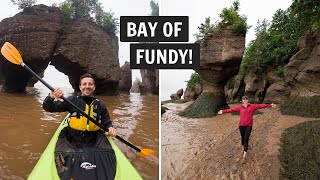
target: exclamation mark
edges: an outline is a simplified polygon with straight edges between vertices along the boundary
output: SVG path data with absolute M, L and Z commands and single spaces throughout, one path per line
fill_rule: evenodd
M 189 64 L 192 64 L 192 49 L 189 49 Z

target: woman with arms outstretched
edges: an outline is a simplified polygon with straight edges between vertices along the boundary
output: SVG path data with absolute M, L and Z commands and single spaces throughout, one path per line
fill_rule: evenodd
M 221 110 L 217 113 L 219 114 L 236 112 L 240 112 L 240 117 L 239 128 L 241 136 L 241 142 L 243 149 L 243 158 L 245 158 L 247 153 L 248 149 L 249 138 L 252 130 L 253 120 L 253 112 L 258 109 L 266 108 L 271 107 L 276 107 L 276 105 L 274 104 L 251 104 L 249 103 L 249 99 L 247 96 L 243 96 L 242 99 L 242 104 L 229 109 Z

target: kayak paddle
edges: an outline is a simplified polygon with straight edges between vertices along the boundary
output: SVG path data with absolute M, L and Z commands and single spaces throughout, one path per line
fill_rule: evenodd
M 56 90 L 46 82 L 24 63 L 22 57 L 19 52 L 11 43 L 7 42 L 5 42 L 1 49 L 1 54 L 9 61 L 14 64 L 20 65 L 23 67 L 33 75 L 40 81 L 48 88 L 52 91 Z M 117 135 L 115 137 L 122 142 L 132 148 L 138 152 L 139 152 L 139 155 L 143 157 L 154 154 L 155 151 L 150 149 L 142 148 L 140 149 L 129 142 L 125 140 L 121 137 Z M 88 115 L 82 110 L 74 104 L 68 99 L 63 96 L 61 98 L 75 108 L 76 110 L 87 118 L 96 125 L 108 133 L 108 129 Z

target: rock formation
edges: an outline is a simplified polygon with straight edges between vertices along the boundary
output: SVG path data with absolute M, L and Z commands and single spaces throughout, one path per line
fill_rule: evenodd
M 222 29 L 206 36 L 201 40 L 199 41 L 200 45 L 200 69 L 195 70 L 201 77 L 204 81 L 203 92 L 197 100 L 192 104 L 182 113 L 179 115 L 196 117 L 186 112 L 192 112 L 196 113 L 196 110 L 198 107 L 198 111 L 207 111 L 202 108 L 208 109 L 207 114 L 203 114 L 203 116 L 211 116 L 216 114 L 218 110 L 222 107 L 227 106 L 225 98 L 224 87 L 228 79 L 229 79 L 238 73 L 244 51 L 245 43 L 245 35 L 231 32 L 225 29 Z M 205 105 L 196 107 L 194 104 L 201 105 L 205 103 L 210 104 L 211 107 Z M 207 101 L 203 103 L 196 102 L 202 100 Z M 209 102 L 209 98 L 210 99 L 216 103 Z M 203 97 L 199 98 L 206 95 L 208 98 Z
M 141 76 L 142 80 L 142 84 L 140 86 L 141 93 L 145 94 L 146 93 L 158 94 L 159 92 L 159 88 L 157 84 L 159 77 L 158 78 L 159 73 L 155 72 L 157 71 L 153 69 L 140 69 Z
M 243 82 L 244 83 L 238 87 L 246 89 L 243 93 L 235 94 L 237 87 L 232 87 L 234 88 L 227 87 L 225 91 L 229 100 L 231 101 L 238 98 L 243 95 L 247 95 L 256 101 L 260 102 L 265 101 L 270 101 L 278 103 L 284 103 L 292 96 L 320 96 L 320 79 L 319 81 L 320 73 L 320 28 L 314 32 L 305 34 L 304 36 L 300 37 L 297 43 L 299 50 L 296 54 L 291 57 L 288 64 L 284 68 L 284 77 L 279 77 L 275 75 L 273 67 L 263 72 L 258 72 L 255 70 L 250 70 L 245 77 Z
M 10 18 L 6 18 L 0 22 L 0 47 L 7 41 L 11 42 L 20 52 L 26 64 L 37 73 L 43 73 L 49 63 L 49 59 L 63 31 L 63 15 L 58 8 L 43 6 L 45 5 L 39 5 L 29 8 L 22 12 Z M 0 58 L 1 67 L 0 71 L 2 71 L 4 81 L 3 90 L 10 92 L 20 92 L 24 91 L 28 81 L 32 76 L 21 67 L 6 61 L 2 55 Z
M 196 83 L 195 86 L 195 88 L 193 89 L 187 87 L 184 94 L 184 99 L 196 100 L 202 92 L 202 85 L 198 83 Z
M 131 89 L 130 88 L 130 93 L 140 93 L 140 89 L 141 83 L 139 79 L 136 79 L 133 83 Z
M 264 101 L 268 101 L 276 103 L 283 103 L 287 101 L 290 96 L 291 92 L 291 89 L 288 87 L 278 83 L 274 83 L 269 87 L 268 88 L 266 92 L 266 95 L 264 99 Z
M 179 89 L 177 92 L 170 95 L 171 100 L 180 100 L 183 94 L 183 89 Z
M 250 99 L 258 102 L 263 100 L 264 96 L 264 88 L 266 87 L 266 83 L 265 76 L 262 76 L 261 73 L 259 73 L 255 71 L 249 71 L 249 73 L 245 76 L 244 80 L 245 86 L 245 94 L 243 94 L 251 98 Z
M 301 37 L 298 42 L 299 51 L 295 55 L 291 57 L 289 63 L 285 67 L 284 71 L 285 79 L 288 84 L 291 88 L 291 96 L 311 96 L 320 95 L 320 35 L 320 29 L 319 29 L 313 33 L 308 33 Z
M 11 42 L 19 50 L 23 57 L 26 64 L 37 73 L 43 73 L 50 61 L 55 68 L 69 77 L 69 81 L 75 91 L 79 91 L 79 77 L 84 73 L 92 73 L 96 80 L 96 94 L 103 93 L 114 94 L 118 87 L 120 75 L 120 70 L 118 56 L 118 40 L 116 36 L 107 33 L 91 21 L 84 19 L 79 19 L 64 25 L 62 12 L 58 8 L 41 5 L 37 5 L 22 12 L 10 18 L 7 18 L 0 22 L 0 44 L 1 46 L 7 41 Z M 8 62 L 1 56 L 0 65 L 4 80 L 3 90 L 10 92 L 19 92 L 24 91 L 27 84 L 31 77 L 24 69 Z
M 132 85 L 132 72 L 130 68 L 130 63 L 126 61 L 124 65 L 121 68 L 120 78 L 119 85 L 119 90 L 122 91 L 130 93 L 129 92 Z

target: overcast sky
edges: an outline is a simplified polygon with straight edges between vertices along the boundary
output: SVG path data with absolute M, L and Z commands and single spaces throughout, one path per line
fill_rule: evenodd
M 150 15 L 151 11 L 150 6 L 150 0 L 99 0 L 103 5 L 105 11 L 112 11 L 116 18 L 120 19 L 120 16 L 146 16 Z M 0 21 L 5 18 L 13 16 L 20 11 L 17 6 L 12 4 L 11 0 L 0 0 Z M 126 61 L 130 61 L 130 50 L 129 43 L 125 42 L 119 42 L 119 56 L 120 66 L 122 66 Z M 54 3 L 60 4 L 64 0 L 37 0 L 37 4 L 44 4 L 50 6 Z M 63 85 L 68 84 L 68 80 L 65 76 L 65 78 L 58 81 L 53 82 L 53 86 L 59 86 Z M 49 74 L 56 74 L 52 76 L 57 78 L 55 68 L 49 67 L 45 74 L 45 80 Z M 133 70 L 133 81 L 136 77 L 141 79 L 139 70 Z M 60 78 L 64 78 L 64 75 L 61 75 Z M 55 82 L 60 84 L 54 84 Z
M 197 28 L 200 24 L 204 22 L 205 18 L 211 16 L 211 22 L 214 22 L 218 20 L 218 16 L 221 12 L 224 7 L 230 7 L 233 1 L 227 0 L 200 0 L 196 1 L 186 0 L 160 0 L 160 14 L 167 16 L 189 16 L 189 42 L 193 43 L 195 40 L 193 34 L 199 31 Z M 254 28 L 259 20 L 268 19 L 266 20 L 271 21 L 273 15 L 279 8 L 283 9 L 287 9 L 291 4 L 293 0 L 240 0 L 240 14 L 247 16 L 247 23 L 252 26 L 246 36 L 246 44 L 255 38 L 254 33 Z M 171 94 L 182 88 L 185 90 L 186 86 L 186 82 L 194 70 L 160 70 L 161 78 L 160 86 L 161 88 L 160 93 L 161 100 L 166 100 L 170 99 L 170 94 Z
M 196 1 L 188 0 L 159 0 L 160 10 L 160 15 L 173 16 L 189 16 L 189 42 L 194 42 L 195 40 L 193 34 L 197 32 L 197 28 L 209 15 L 211 18 L 211 22 L 218 20 L 218 16 L 223 8 L 231 5 L 233 1 L 227 0 L 200 0 Z M 278 8 L 287 9 L 293 0 L 240 0 L 240 14 L 246 15 L 248 20 L 248 24 L 252 26 L 246 36 L 246 44 L 250 41 L 254 39 L 254 28 L 258 20 L 266 19 L 270 21 L 273 15 Z M 103 4 L 105 11 L 114 11 L 115 17 L 126 16 L 138 16 L 149 15 L 151 11 L 149 6 L 150 0 L 100 0 Z M 161 70 L 160 73 L 160 94 L 161 100 L 169 99 L 170 94 L 181 88 L 185 89 L 186 81 L 188 80 L 193 70 Z M 15 15 L 18 11 L 17 7 L 12 4 L 11 0 L 1 0 L 0 9 L 0 21 L 1 19 Z M 126 60 L 129 60 L 129 43 L 123 43 L 119 42 L 119 53 L 120 65 L 123 65 Z M 55 2 L 59 4 L 63 0 L 38 0 L 36 4 L 43 4 L 50 5 Z M 133 73 L 133 79 L 139 76 L 139 71 L 135 70 Z

